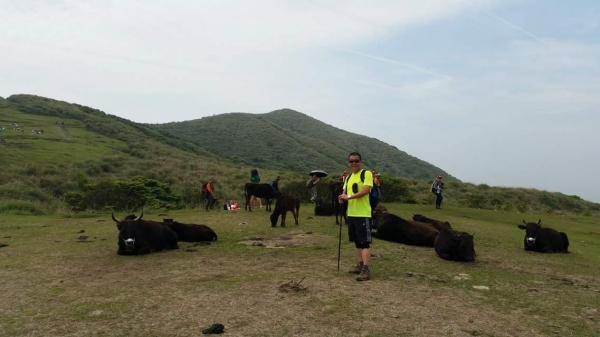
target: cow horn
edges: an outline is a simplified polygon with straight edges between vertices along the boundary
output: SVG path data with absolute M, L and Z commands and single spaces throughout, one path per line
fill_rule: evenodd
M 523 219 L 523 223 L 526 224 L 528 223 Z
M 118 224 L 121 222 L 119 219 L 115 218 L 114 213 L 113 211 L 111 215 L 113 220 Z
M 541 218 L 539 218 L 537 224 L 537 225 L 541 224 Z
M 134 219 L 133 221 L 137 221 L 142 219 L 144 213 L 142 208 L 140 216 Z

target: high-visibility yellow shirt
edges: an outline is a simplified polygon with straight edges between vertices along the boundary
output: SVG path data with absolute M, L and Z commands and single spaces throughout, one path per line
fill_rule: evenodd
M 361 180 L 361 171 L 357 173 L 353 173 L 349 175 L 344 184 L 344 189 L 347 195 L 351 196 L 361 191 L 364 185 L 369 186 L 369 192 L 373 185 L 373 177 L 371 171 L 365 171 L 364 178 L 364 184 Z M 371 208 L 369 200 L 369 194 L 367 194 L 362 197 L 355 199 L 348 199 L 348 210 L 347 215 L 350 217 L 362 217 L 371 218 Z M 353 188 L 354 184 L 356 184 L 357 188 Z

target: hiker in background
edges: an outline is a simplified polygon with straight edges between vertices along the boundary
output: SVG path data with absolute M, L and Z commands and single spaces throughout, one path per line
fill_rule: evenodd
M 257 169 L 252 169 L 251 171 L 250 182 L 252 183 L 256 183 L 256 184 L 260 183 L 261 178 L 260 177 L 258 172 Z M 254 201 L 255 200 L 257 200 L 258 207 L 259 209 L 262 207 L 262 203 L 261 198 L 255 197 L 256 196 L 251 196 L 250 203 L 253 207 L 255 206 Z
M 439 175 L 438 175 L 436 180 L 433 183 L 432 187 L 432 191 L 436 196 L 436 209 L 441 209 L 442 207 L 442 202 L 443 198 L 442 191 L 445 187 L 443 182 L 441 181 L 443 176 Z
M 277 176 L 270 184 L 272 188 L 276 191 L 279 191 L 278 184 L 279 180 L 281 179 L 280 176 Z
M 344 169 L 343 173 L 338 179 L 339 182 L 345 182 L 348 175 L 347 171 L 345 170 Z
M 216 197 L 214 193 L 214 177 L 210 177 L 212 178 L 207 182 L 206 187 L 206 197 L 205 210 L 208 211 L 210 207 L 211 210 L 213 206 L 216 202 Z
M 373 188 L 376 188 L 378 191 L 379 196 L 378 201 L 381 202 L 381 196 L 380 181 L 379 179 L 380 175 L 374 170 L 372 170 L 373 182 Z
M 318 174 L 312 174 L 312 178 L 307 181 L 306 185 L 311 195 L 310 201 L 314 203 L 316 202 L 317 196 L 317 190 L 316 185 L 319 183 L 320 179 L 317 175 Z

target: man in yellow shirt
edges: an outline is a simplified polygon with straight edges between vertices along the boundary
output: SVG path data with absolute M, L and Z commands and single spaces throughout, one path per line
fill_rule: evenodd
M 358 274 L 357 281 L 365 281 L 370 279 L 370 272 L 369 265 L 371 258 L 371 254 L 370 243 L 372 242 L 371 231 L 372 222 L 371 221 L 372 210 L 369 201 L 369 196 L 370 190 L 373 186 L 373 177 L 371 172 L 367 170 L 364 171 L 364 183 L 361 179 L 362 163 L 361 155 L 357 152 L 351 152 L 348 158 L 349 166 L 352 172 L 345 182 L 342 193 L 339 197 L 340 202 L 348 201 L 348 229 L 349 239 L 355 243 L 358 263 L 353 269 L 348 272 Z

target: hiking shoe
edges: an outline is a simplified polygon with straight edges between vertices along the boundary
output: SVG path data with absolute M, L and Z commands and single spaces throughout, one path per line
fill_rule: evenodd
M 354 266 L 353 269 L 349 270 L 348 273 L 355 274 L 360 274 L 362 271 L 362 266 L 358 264 Z
M 370 280 L 370 270 L 362 270 L 359 275 L 356 279 L 358 281 L 363 281 Z

